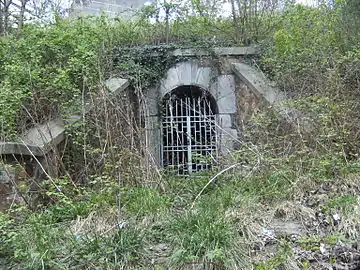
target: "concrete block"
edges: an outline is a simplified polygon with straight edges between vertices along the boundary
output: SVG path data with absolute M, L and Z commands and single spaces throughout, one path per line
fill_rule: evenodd
M 216 99 L 226 98 L 230 96 L 233 98 L 235 98 L 235 79 L 233 75 L 222 75 L 217 77 L 217 82 L 218 88 L 216 96 Z
M 159 114 L 158 109 L 158 105 L 161 101 L 158 96 L 158 92 L 157 88 L 154 87 L 147 90 L 145 94 L 145 104 L 146 116 L 156 116 Z
M 229 114 L 236 113 L 236 106 L 235 85 L 235 81 L 233 75 L 222 75 L 218 77 L 217 82 L 217 92 L 215 98 L 217 102 L 219 110 L 219 114 Z
M 27 133 L 21 138 L 19 142 L 0 142 L 0 155 L 18 155 L 39 156 L 43 156 L 53 147 L 57 145 L 62 142 L 65 138 L 65 125 L 62 119 L 58 118 L 41 125 L 39 125 L 27 131 Z
M 112 94 L 115 95 L 120 93 L 126 89 L 130 84 L 128 80 L 127 79 L 119 78 L 111 78 L 105 81 L 105 85 Z
M 224 128 L 219 131 L 220 135 L 219 137 L 220 143 L 220 153 L 223 154 L 229 153 L 233 151 L 235 142 L 238 140 L 238 132 L 236 129 L 228 128 Z
M 251 55 L 255 55 L 259 53 L 255 47 L 220 47 L 214 49 L 215 54 L 222 56 L 236 56 Z
M 263 74 L 250 66 L 243 63 L 232 63 L 232 68 L 235 74 L 253 91 L 258 95 L 262 97 L 271 104 L 277 101 L 279 101 L 285 98 L 285 95 L 280 92 L 277 88 L 273 87 Z
M 176 56 L 196 57 L 203 56 L 211 56 L 214 54 L 220 56 L 239 56 L 252 55 L 256 55 L 258 54 L 258 50 L 254 47 L 214 47 L 216 48 L 206 49 L 177 49 L 172 52 L 171 51 L 171 55 Z M 158 52 L 154 52 L 150 55 L 155 57 L 159 55 L 159 53 Z
M 232 122 L 231 115 L 229 114 L 224 114 L 222 115 L 218 115 L 218 123 L 221 128 L 231 128 L 232 126 Z
M 45 150 L 45 148 L 58 145 L 62 141 L 65 139 L 65 127 L 64 123 L 62 119 L 58 118 L 50 121 L 42 125 L 37 126 L 31 129 L 27 132 L 23 138 L 23 141 L 27 144 L 37 146 Z
M 130 19 L 135 15 L 135 11 L 143 6 L 148 0 L 95 0 L 93 1 L 89 1 L 89 3 L 83 4 L 73 4 L 70 13 L 70 17 L 84 16 L 89 15 L 101 15 L 102 12 L 104 12 L 111 16 L 121 15 L 123 17 Z
M 17 155 L 38 156 L 44 156 L 45 154 L 44 150 L 41 147 L 32 145 L 27 145 L 22 143 L 16 142 L 0 142 L 0 155 Z
M 155 116 L 148 116 L 150 117 L 146 117 L 145 129 L 148 130 L 158 130 L 160 127 L 159 121 L 159 117 Z
M 146 120 L 146 128 L 145 126 L 146 137 L 145 139 L 148 157 L 151 164 L 157 164 L 159 167 L 161 163 L 160 157 L 161 155 L 161 147 L 162 143 L 161 132 L 161 127 L 159 122 L 159 118 L 156 116 L 152 117 L 147 117 Z

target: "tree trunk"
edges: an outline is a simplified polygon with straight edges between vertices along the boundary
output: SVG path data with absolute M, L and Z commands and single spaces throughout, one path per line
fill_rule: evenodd
M 240 31 L 239 26 L 238 17 L 236 13 L 235 5 L 234 0 L 230 0 L 231 3 L 232 13 L 234 28 L 235 40 L 238 41 L 239 41 L 239 37 Z
M 165 1 L 164 0 L 165 16 L 165 32 L 166 44 L 170 43 L 169 42 L 169 38 L 170 24 L 170 8 L 167 2 Z
M 21 31 L 23 27 L 24 17 L 26 9 L 26 5 L 29 0 L 21 0 L 20 15 L 19 13 L 18 24 L 18 31 Z
M 0 35 L 3 35 L 4 31 L 4 12 L 3 14 L 4 10 L 4 3 L 0 0 Z
M 9 12 L 9 8 L 12 2 L 12 0 L 5 0 L 3 1 L 2 14 L 2 30 L 0 34 L 2 35 L 6 35 L 8 33 L 9 23 L 9 16 L 10 16 Z

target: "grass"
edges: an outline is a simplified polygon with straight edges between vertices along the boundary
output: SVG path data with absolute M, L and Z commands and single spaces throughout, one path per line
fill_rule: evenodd
M 79 198 L 67 199 L 66 203 L 49 206 L 42 211 L 30 212 L 21 208 L 8 214 L 1 214 L 1 238 L 0 255 L 6 262 L 3 269 L 192 269 L 198 267 L 205 269 L 279 269 L 292 269 L 291 241 L 286 237 L 277 243 L 277 251 L 265 259 L 256 259 L 254 252 L 263 240 L 261 234 L 264 228 L 271 226 L 273 220 L 297 220 L 302 222 L 314 219 L 316 211 L 322 210 L 326 213 L 338 213 L 342 216 L 340 225 L 331 229 L 327 242 L 331 243 L 339 239 L 353 241 L 358 238 L 360 209 L 359 198 L 356 191 L 360 183 L 360 176 L 356 173 L 348 172 L 335 179 L 317 179 L 310 174 L 300 173 L 285 162 L 282 166 L 278 163 L 275 170 L 264 170 L 257 172 L 246 178 L 234 171 L 230 171 L 221 176 L 208 186 L 195 202 L 195 198 L 212 177 L 215 172 L 205 172 L 192 178 L 181 178 L 168 176 L 162 180 L 161 185 L 151 186 L 129 187 L 121 189 L 121 205 L 114 196 L 118 195 L 106 189 L 87 189 Z M 312 208 L 305 205 L 306 198 L 315 196 L 318 188 L 325 186 L 327 200 L 319 203 Z M 303 245 L 311 241 L 306 237 L 301 240 Z
M 233 249 L 238 249 L 239 256 L 243 255 L 244 251 L 236 245 L 237 239 L 237 233 L 234 226 L 227 217 L 223 215 L 224 208 L 220 200 L 213 196 L 207 196 L 200 201 L 195 209 L 187 211 L 181 215 L 176 216 L 170 219 L 167 227 L 170 241 L 174 249 L 170 259 L 171 265 L 180 265 L 198 263 L 200 262 L 206 265 L 216 265 L 220 266 L 230 265 L 236 268 L 236 263 L 229 261 L 234 258 L 228 254 Z

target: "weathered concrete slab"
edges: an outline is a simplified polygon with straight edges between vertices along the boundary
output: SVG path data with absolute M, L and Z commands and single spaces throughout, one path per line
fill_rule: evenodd
M 22 143 L 16 142 L 0 142 L 0 155 L 25 155 L 32 156 L 30 155 L 39 156 L 44 156 L 45 153 L 43 152 L 42 148 L 34 145 L 27 145 Z
M 254 47 L 214 47 L 216 48 L 204 49 L 177 49 L 171 52 L 170 51 L 170 55 L 180 57 L 190 57 L 209 56 L 213 56 L 214 54 L 218 56 L 238 56 L 257 55 L 258 53 L 257 49 Z M 154 52 L 150 55 L 155 57 L 160 55 L 160 53 L 154 51 Z
M 64 123 L 62 119 L 58 118 L 59 119 L 52 120 L 44 124 L 38 126 L 29 130 L 25 135 L 20 138 L 19 142 L 0 142 L 0 155 L 19 155 L 40 156 L 44 156 L 52 147 L 57 145 L 62 142 L 65 138 L 65 127 Z
M 277 101 L 283 100 L 285 97 L 285 95 L 281 93 L 278 89 L 270 85 L 270 83 L 263 74 L 250 66 L 246 64 L 242 63 L 232 63 L 232 69 L 235 74 L 243 81 L 244 81 L 253 92 L 262 97 L 271 104 Z
M 104 13 L 111 17 L 119 16 L 123 18 L 131 19 L 135 15 L 137 10 L 143 6 L 148 0 L 91 0 L 89 1 L 80 1 L 79 3 L 75 3 L 76 1 L 72 4 L 70 11 L 70 17 L 78 17 L 83 16 L 94 15 L 98 16 Z
M 59 119 L 55 119 L 31 129 L 27 132 L 23 138 L 23 141 L 27 144 L 34 145 L 38 146 L 42 148 L 48 147 L 52 145 L 57 145 L 64 140 L 65 125 L 62 119 L 58 118 Z
M 233 75 L 222 75 L 217 77 L 217 91 L 215 96 L 217 103 L 219 111 L 218 112 L 219 114 L 230 113 L 236 113 L 236 105 L 235 84 L 235 80 Z
M 105 85 L 108 89 L 112 95 L 116 95 L 120 93 L 126 89 L 130 84 L 129 80 L 121 78 L 115 77 L 116 78 L 111 78 L 105 81 Z
M 162 98 L 176 88 L 183 85 L 192 85 L 200 87 L 204 89 L 209 89 L 210 87 L 211 80 L 214 75 L 212 69 L 209 67 L 203 67 L 199 66 L 198 62 L 191 60 L 192 61 L 183 62 L 179 63 L 175 66 L 169 69 L 165 77 L 160 83 L 159 92 L 160 90 L 160 98 Z
M 222 114 L 218 115 L 218 121 L 219 125 L 223 128 L 231 128 L 232 126 L 232 122 L 231 115 L 229 114 Z
M 222 154 L 226 154 L 232 152 L 234 148 L 234 145 L 236 141 L 238 138 L 238 131 L 235 129 L 225 127 L 219 130 L 220 135 L 219 138 L 220 142 L 219 143 L 220 147 L 220 151 Z

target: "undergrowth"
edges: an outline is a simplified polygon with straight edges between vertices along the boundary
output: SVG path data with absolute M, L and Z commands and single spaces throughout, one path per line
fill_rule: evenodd
M 121 188 L 120 205 L 116 194 L 100 188 L 85 188 L 82 192 L 82 196 L 74 197 L 67 203 L 43 206 L 42 210 L 34 212 L 20 206 L 1 214 L 1 258 L 5 261 L 6 269 L 81 269 L 89 267 L 96 269 L 115 269 L 119 268 L 134 269 L 173 269 L 181 268 L 185 269 L 201 265 L 207 269 L 250 269 L 252 264 L 251 251 L 256 245 L 262 230 L 275 218 L 304 218 L 304 211 L 293 203 L 323 184 L 335 186 L 338 190 L 329 192 L 329 200 L 320 205 L 325 213 L 341 213 L 344 222 L 333 231 L 343 235 L 350 241 L 358 237 L 357 230 L 360 224 L 357 214 L 359 210 L 359 195 L 355 192 L 351 195 L 350 188 L 360 182 L 360 175 L 347 172 L 352 170 L 352 165 L 344 165 L 343 172 L 338 178 L 329 177 L 325 171 L 323 179 L 314 177 L 310 171 L 299 173 L 298 168 L 289 163 L 287 159 L 279 159 L 276 171 L 266 171 L 254 172 L 251 176 L 245 177 L 235 170 L 220 176 L 198 197 L 196 197 L 210 178 L 205 175 L 187 179 L 169 176 L 163 179 L 166 185 Z M 270 261 L 257 264 L 256 269 L 272 269 L 285 264 L 288 257 L 288 245 L 285 241 L 282 248 Z M 318 167 L 318 163 L 314 159 L 313 164 Z

